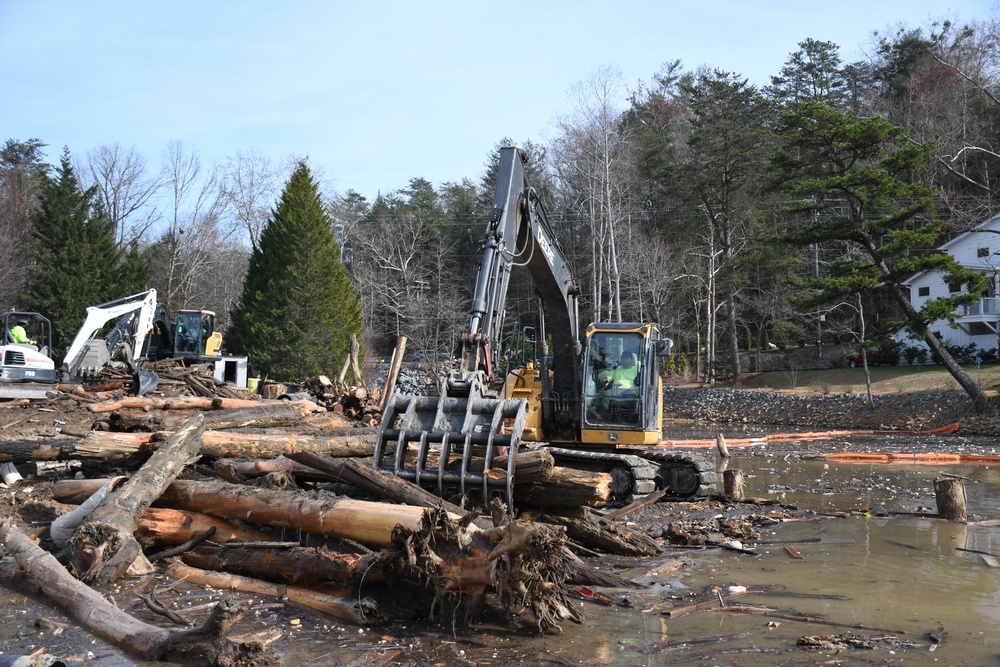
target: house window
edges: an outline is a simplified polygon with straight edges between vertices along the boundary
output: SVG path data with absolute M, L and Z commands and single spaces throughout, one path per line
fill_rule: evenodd
M 948 288 L 950 293 L 956 293 L 961 291 L 961 283 L 957 282 L 948 282 Z
M 920 287 L 918 290 L 918 296 L 923 297 L 928 297 L 930 293 L 930 291 L 929 286 L 923 286 L 925 287 Z
M 989 248 L 982 248 L 982 247 L 977 249 L 977 257 L 981 258 L 988 257 L 989 257 L 990 253 Z

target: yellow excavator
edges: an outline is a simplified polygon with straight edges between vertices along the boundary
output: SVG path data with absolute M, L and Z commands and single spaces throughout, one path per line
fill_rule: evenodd
M 671 500 L 708 497 L 716 484 L 714 465 L 705 458 L 654 447 L 661 439 L 663 396 L 659 362 L 671 352 L 672 343 L 654 323 L 591 323 L 580 336 L 577 287 L 552 232 L 538 193 L 526 181 L 523 152 L 514 147 L 501 149 L 493 212 L 487 228 L 482 260 L 473 296 L 469 330 L 462 335 L 461 365 L 443 381 L 440 396 L 416 396 L 396 392 L 388 401 L 382 419 L 374 457 L 375 467 L 422 485 L 442 495 L 481 496 L 505 495 L 510 502 L 516 473 L 516 455 L 520 449 L 543 446 L 553 453 L 558 464 L 611 471 L 615 496 L 611 504 L 623 505 L 661 488 Z M 532 277 L 538 297 L 537 327 L 523 327 L 510 338 L 520 342 L 504 352 L 501 345 L 508 283 L 513 266 L 525 266 Z M 504 461 L 504 469 L 496 470 L 496 461 Z

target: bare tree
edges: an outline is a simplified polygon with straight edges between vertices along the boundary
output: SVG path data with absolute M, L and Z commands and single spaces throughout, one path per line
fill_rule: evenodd
M 591 286 L 595 319 L 600 319 L 604 304 L 603 287 L 608 286 L 608 316 L 618 321 L 622 319 L 621 287 L 616 236 L 629 219 L 630 162 L 628 126 L 619 122 L 627 96 L 620 71 L 612 67 L 604 67 L 576 85 L 573 90 L 576 100 L 575 114 L 559 122 L 561 137 L 555 141 L 554 157 L 557 162 L 557 172 L 576 193 L 571 199 L 575 201 L 578 213 L 588 220 L 591 227 L 593 276 Z
M 160 178 L 149 175 L 145 160 L 134 148 L 124 149 L 118 142 L 110 145 L 103 145 L 88 153 L 86 165 L 77 172 L 89 175 L 98 192 L 106 213 L 116 226 L 116 241 L 119 247 L 123 248 L 134 242 L 139 242 L 150 228 L 157 222 L 159 214 L 152 203 L 163 184 Z
M 455 241 L 434 224 L 432 218 L 417 211 L 393 212 L 383 211 L 369 216 L 351 228 L 348 240 L 351 251 L 349 270 L 362 298 L 365 321 L 380 331 L 376 335 L 380 343 L 391 343 L 402 333 L 412 339 L 414 349 L 442 350 L 453 346 L 456 332 L 467 309 L 467 300 L 461 297 L 456 274 Z
M 31 213 L 37 206 L 41 180 L 49 167 L 41 162 L 41 150 L 46 145 L 37 139 L 31 139 L 26 142 L 19 142 L 11 139 L 6 141 L 0 153 L 0 264 L 3 268 L 4 277 L 0 282 L 0 309 L 15 307 L 24 290 L 31 266 L 28 250 L 32 237 Z
M 225 169 L 225 185 L 223 195 L 238 224 L 247 235 L 252 249 L 256 249 L 259 244 L 260 234 L 268 219 L 271 206 L 277 195 L 276 170 L 271 160 L 262 153 L 254 149 L 239 151 L 227 161 Z
M 225 189 L 215 168 L 204 173 L 196 150 L 187 151 L 180 141 L 170 143 L 165 156 L 165 183 L 170 194 L 167 227 L 152 247 L 155 268 L 153 275 L 163 298 L 172 308 L 219 308 L 221 304 L 211 303 L 213 269 L 220 263 L 221 249 L 233 236 L 232 230 L 221 225 L 226 208 Z

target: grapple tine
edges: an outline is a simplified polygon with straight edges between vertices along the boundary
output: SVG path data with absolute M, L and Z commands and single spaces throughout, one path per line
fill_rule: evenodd
M 491 491 L 505 493 L 509 504 L 513 489 L 514 461 L 509 457 L 505 475 L 496 474 L 494 463 L 501 447 L 516 454 L 527 415 L 527 403 L 524 399 L 509 400 L 484 397 L 475 393 L 468 397 L 423 397 L 395 394 L 388 403 L 383 417 L 375 450 L 375 464 L 378 469 L 412 481 L 441 495 L 482 491 L 484 500 L 488 501 Z M 385 454 L 390 442 L 394 443 L 396 448 L 392 463 L 384 462 Z M 415 461 L 408 456 L 413 444 L 417 445 Z

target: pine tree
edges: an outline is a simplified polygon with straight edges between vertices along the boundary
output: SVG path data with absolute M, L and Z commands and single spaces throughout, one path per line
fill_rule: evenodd
M 337 372 L 349 351 L 351 333 L 361 337 L 363 325 L 359 295 L 347 276 L 331 219 L 325 212 L 317 186 L 306 164 L 300 163 L 286 184 L 277 205 L 261 234 L 259 246 L 252 254 L 241 300 L 233 315 L 233 322 L 227 333 L 228 346 L 234 351 L 248 356 L 255 370 L 274 380 L 295 381 L 320 374 Z
M 988 284 L 987 275 L 962 265 L 950 253 L 926 251 L 939 245 L 943 223 L 936 218 L 931 191 L 920 183 L 907 180 L 925 164 L 934 147 L 915 145 L 906 138 L 905 130 L 877 116 L 864 119 L 817 102 L 807 102 L 794 112 L 783 113 L 787 145 L 773 157 L 777 179 L 798 202 L 790 209 L 798 223 L 779 237 L 785 243 L 804 248 L 817 243 L 839 244 L 844 254 L 827 264 L 827 273 L 810 281 L 816 293 L 804 302 L 805 307 L 836 303 L 848 297 L 881 291 L 893 301 L 901 314 L 900 321 L 888 323 L 893 328 L 904 327 L 925 341 L 937 361 L 946 367 L 980 411 L 988 407 L 988 398 L 929 329 L 929 324 L 942 318 L 953 322 L 960 307 L 979 301 Z M 908 278 L 921 271 L 940 271 L 947 281 L 967 286 L 965 291 L 928 300 L 919 312 L 914 308 L 905 285 Z
M 58 169 L 53 177 L 44 176 L 39 199 L 39 207 L 33 215 L 35 242 L 31 253 L 35 263 L 26 298 L 26 307 L 45 315 L 52 321 L 55 359 L 59 357 L 72 340 L 84 319 L 87 307 L 123 297 L 142 290 L 148 278 L 148 265 L 134 247 L 124 252 L 116 244 L 114 224 L 102 210 L 95 188 L 83 191 L 71 165 L 69 150 L 65 149 Z

